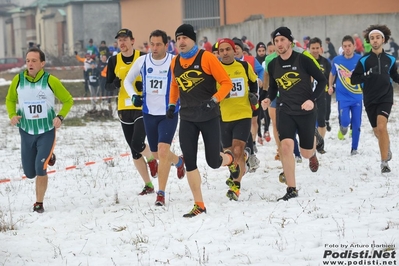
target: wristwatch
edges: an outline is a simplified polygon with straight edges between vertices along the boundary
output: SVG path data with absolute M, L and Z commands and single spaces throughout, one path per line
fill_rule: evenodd
M 64 118 L 62 115 L 57 115 L 57 117 L 61 120 L 59 121 L 63 122 Z

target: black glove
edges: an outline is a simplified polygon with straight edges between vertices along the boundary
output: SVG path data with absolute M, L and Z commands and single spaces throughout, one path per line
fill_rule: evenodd
M 258 99 L 256 94 L 250 92 L 249 95 L 249 100 L 252 106 L 253 105 L 254 105 L 258 104 Z
M 113 82 L 114 86 L 118 89 L 121 87 L 121 79 L 120 79 L 117 77 L 116 77 Z
M 379 70 L 378 66 L 375 66 L 371 68 L 366 72 L 363 74 L 367 77 L 369 77 L 373 74 L 378 74 Z
M 143 90 L 143 86 L 142 81 L 137 81 L 135 84 L 136 88 L 138 92 L 142 92 Z
M 78 52 L 76 51 L 73 52 L 75 53 L 73 54 L 78 55 Z
M 166 117 L 169 119 L 173 119 L 176 107 L 175 105 L 169 105 L 168 109 L 166 113 Z
M 216 99 L 212 98 L 206 101 L 202 102 L 201 107 L 202 110 L 206 112 L 208 112 L 215 108 L 217 105 Z
M 251 106 L 252 110 L 254 110 L 254 111 L 258 109 L 259 108 L 259 104 L 257 95 L 253 93 L 250 92 L 249 95 L 249 99 Z
M 143 104 L 143 96 L 137 95 L 133 95 L 132 100 L 134 106 L 137 107 L 141 107 Z

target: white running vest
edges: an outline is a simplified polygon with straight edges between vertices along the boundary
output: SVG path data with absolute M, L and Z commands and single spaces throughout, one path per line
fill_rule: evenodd
M 17 89 L 18 97 L 18 105 L 17 114 L 22 117 L 18 125 L 23 130 L 29 134 L 34 135 L 42 134 L 51 130 L 54 128 L 53 123 L 53 119 L 55 118 L 56 114 L 54 110 L 55 102 L 55 96 L 48 83 L 49 74 L 45 72 L 41 78 L 37 82 L 33 83 L 29 81 L 25 78 L 23 73 L 20 74 L 19 79 L 19 84 Z
M 150 54 L 146 54 L 143 66 L 141 69 L 141 74 L 143 81 L 143 94 L 144 98 L 143 109 L 143 113 L 154 115 L 165 115 L 168 107 L 170 86 L 171 80 L 171 75 L 170 66 L 173 55 L 168 53 L 167 53 L 166 57 L 160 60 L 154 60 Z

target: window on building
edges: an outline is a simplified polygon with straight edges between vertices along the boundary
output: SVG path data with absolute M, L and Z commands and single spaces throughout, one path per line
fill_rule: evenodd
M 209 27 L 220 26 L 220 11 L 219 0 L 183 0 L 184 6 L 183 23 L 187 23 L 192 25 L 196 29 L 205 28 Z

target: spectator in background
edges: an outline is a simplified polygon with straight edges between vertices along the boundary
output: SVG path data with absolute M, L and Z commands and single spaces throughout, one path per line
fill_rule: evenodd
M 96 99 L 94 99 L 94 97 L 98 97 L 99 87 L 99 81 L 100 73 L 96 65 L 96 62 L 91 60 L 90 67 L 87 71 L 88 80 L 88 84 L 90 92 L 90 96 L 92 97 L 91 101 L 93 109 L 94 111 L 96 108 Z
M 115 55 L 120 52 L 120 48 L 119 50 L 117 41 L 115 41 L 112 46 L 107 47 L 109 48 L 110 57 L 111 56 Z
M 353 36 L 355 43 L 355 52 L 358 54 L 362 55 L 364 52 L 364 50 L 363 43 L 358 34 L 354 34 Z
M 148 42 L 143 42 L 143 46 L 144 50 L 143 51 L 147 53 L 151 52 L 151 50 L 149 46 Z
M 86 53 L 89 54 L 90 54 L 91 58 L 94 59 L 97 57 L 99 57 L 99 52 L 96 46 L 94 45 L 93 44 L 93 39 L 91 39 L 90 38 L 89 43 L 86 48 Z
M 209 42 L 207 37 L 205 35 L 203 38 L 203 44 L 202 49 L 203 49 L 207 51 L 212 52 L 212 46 L 210 42 Z
M 304 44 L 303 45 L 303 49 L 307 50 L 309 46 L 310 36 L 305 36 L 303 39 Z
M 393 38 L 390 38 L 389 40 L 390 48 L 392 52 L 393 57 L 397 60 L 398 60 L 398 55 L 399 45 L 395 42 Z
M 101 56 L 104 55 L 108 58 L 110 55 L 109 49 L 106 45 L 106 42 L 103 40 L 100 45 L 99 50 L 100 60 L 101 58 Z
M 168 47 L 167 52 L 171 54 L 176 55 L 178 54 L 177 48 L 175 46 L 175 41 L 173 39 L 172 40 L 170 36 L 167 36 L 168 43 Z
M 89 91 L 88 82 L 87 70 L 90 68 L 90 65 L 93 60 L 91 54 L 87 53 L 86 52 L 85 57 L 81 57 L 79 56 L 77 51 L 75 51 L 75 56 L 78 61 L 83 63 L 84 70 L 83 71 L 85 93 L 84 96 L 87 96 Z
M 100 59 L 101 59 L 98 65 L 98 69 L 100 73 L 99 80 L 99 94 L 102 96 L 106 96 L 105 84 L 106 82 L 106 74 L 104 76 L 103 73 L 102 75 L 104 69 L 107 67 L 107 61 L 108 57 L 107 56 L 103 54 Z M 106 72 L 105 70 L 105 74 Z
M 336 55 L 337 57 L 337 54 L 334 46 L 331 42 L 330 38 L 328 36 L 325 40 L 328 46 L 328 50 L 323 53 L 329 53 L 329 57 L 328 57 L 331 61 Z
M 254 44 L 250 41 L 248 40 L 246 36 L 242 36 L 242 38 L 241 39 L 244 44 L 249 48 L 249 52 L 255 48 Z

